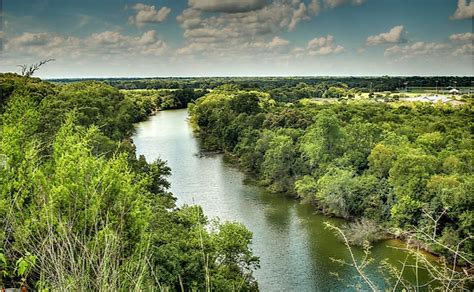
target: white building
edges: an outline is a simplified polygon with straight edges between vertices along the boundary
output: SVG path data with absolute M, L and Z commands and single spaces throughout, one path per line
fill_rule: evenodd
M 434 96 L 425 96 L 413 97 L 401 99 L 401 100 L 405 101 L 418 102 L 428 102 L 435 103 L 440 102 L 445 104 L 458 105 L 465 103 L 448 97 L 444 95 L 436 95 Z

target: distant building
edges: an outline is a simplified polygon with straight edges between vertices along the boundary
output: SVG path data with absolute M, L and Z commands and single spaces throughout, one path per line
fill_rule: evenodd
M 453 88 L 449 90 L 449 93 L 452 94 L 459 94 L 459 90 L 455 88 Z
M 464 102 L 453 99 L 448 97 L 444 95 L 436 95 L 434 96 L 423 96 L 406 98 L 400 99 L 401 101 L 422 102 L 428 102 L 435 103 L 440 102 L 444 104 L 449 104 L 454 106 L 464 104 Z

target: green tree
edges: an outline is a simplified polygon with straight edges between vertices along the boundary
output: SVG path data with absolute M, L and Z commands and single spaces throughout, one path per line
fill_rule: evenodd
M 318 115 L 314 124 L 307 130 L 300 143 L 300 149 L 312 168 L 318 167 L 319 164 L 327 163 L 341 154 L 344 147 L 343 142 L 344 134 L 334 113 L 329 111 L 321 111 Z
M 293 140 L 290 136 L 282 135 L 274 135 L 269 142 L 268 149 L 264 155 L 264 160 L 262 164 L 262 177 L 265 184 L 269 185 L 271 189 L 278 192 L 291 191 L 295 174 L 294 172 L 295 154 L 296 156 Z

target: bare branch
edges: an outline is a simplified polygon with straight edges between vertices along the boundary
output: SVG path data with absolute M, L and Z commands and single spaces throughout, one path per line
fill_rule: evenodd
M 31 65 L 16 65 L 21 68 L 21 75 L 27 77 L 31 77 L 36 71 L 40 69 L 40 67 L 46 64 L 46 63 L 55 61 L 55 59 L 46 59 L 48 60 L 43 60 L 38 63 Z
M 347 238 L 341 229 L 326 222 L 326 224 L 325 222 L 326 227 L 338 232 L 341 236 L 350 254 L 353 264 L 352 266 L 356 269 L 358 273 L 364 281 L 370 288 L 373 291 L 379 291 L 379 290 L 376 286 L 367 276 L 361 267 L 358 263 L 352 251 L 352 249 Z M 364 264 L 363 262 L 362 265 Z

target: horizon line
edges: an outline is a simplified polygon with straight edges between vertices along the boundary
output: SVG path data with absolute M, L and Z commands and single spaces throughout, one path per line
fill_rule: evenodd
M 446 77 L 474 78 L 474 75 L 219 75 L 214 76 L 210 75 L 208 76 L 140 76 L 113 76 L 101 77 L 97 76 L 89 77 L 45 77 L 35 76 L 38 78 L 45 80 L 67 80 L 90 79 L 166 79 L 177 78 L 181 79 L 192 78 L 261 78 L 374 78 L 389 77 L 393 78 L 406 77 L 429 77 L 433 78 Z M 7 73 L 18 73 L 12 72 L 4 72 Z

